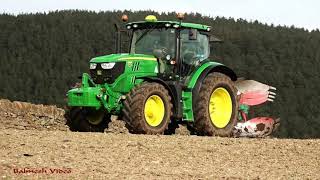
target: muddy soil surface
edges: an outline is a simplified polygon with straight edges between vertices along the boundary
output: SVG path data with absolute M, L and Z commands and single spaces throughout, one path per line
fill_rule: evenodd
M 271 139 L 227 138 L 191 136 L 180 130 L 179 135 L 163 136 L 137 135 L 129 134 L 124 128 L 123 122 L 114 120 L 105 133 L 82 133 L 70 132 L 64 123 L 63 110 L 53 106 L 34 105 L 27 103 L 0 100 L 0 178 L 5 179 L 98 179 L 102 178 L 115 179 L 252 179 L 320 179 L 320 140 Z

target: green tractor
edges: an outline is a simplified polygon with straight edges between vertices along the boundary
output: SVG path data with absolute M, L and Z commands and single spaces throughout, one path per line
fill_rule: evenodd
M 209 42 L 216 39 L 210 35 L 211 26 L 182 22 L 182 15 L 178 17 L 180 21 L 158 21 L 154 15 L 148 15 L 144 21 L 126 23 L 126 30 L 131 32 L 130 52 L 107 55 L 93 58 L 90 62 L 90 74 L 83 73 L 81 85 L 68 91 L 68 109 L 65 115 L 68 125 L 72 131 L 91 132 L 103 132 L 107 127 L 112 114 L 125 121 L 127 127 L 131 133 L 146 134 L 161 134 L 170 133 L 171 129 L 180 123 L 186 124 L 194 130 L 197 135 L 220 136 L 231 136 L 239 118 L 239 102 L 238 91 L 235 85 L 237 78 L 236 74 L 229 68 L 222 64 L 209 59 L 210 48 Z M 128 19 L 124 16 L 124 20 Z

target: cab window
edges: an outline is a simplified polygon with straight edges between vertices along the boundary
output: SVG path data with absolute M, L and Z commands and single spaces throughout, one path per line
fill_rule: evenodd
M 184 75 L 188 74 L 194 70 L 201 62 L 207 59 L 208 59 L 210 53 L 209 46 L 209 39 L 207 35 L 206 34 L 202 34 L 198 31 L 192 31 L 189 29 L 185 29 L 180 32 L 181 42 L 181 46 L 180 53 L 182 61 L 183 70 L 182 70 Z M 192 35 L 191 33 L 197 33 L 196 35 Z M 191 39 L 190 36 L 194 36 Z

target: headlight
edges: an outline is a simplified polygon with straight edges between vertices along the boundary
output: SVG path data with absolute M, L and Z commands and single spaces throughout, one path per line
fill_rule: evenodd
M 97 64 L 93 63 L 90 63 L 90 69 L 96 69 Z
M 115 66 L 115 62 L 111 62 L 113 63 L 102 63 L 101 65 L 102 69 L 111 69 Z

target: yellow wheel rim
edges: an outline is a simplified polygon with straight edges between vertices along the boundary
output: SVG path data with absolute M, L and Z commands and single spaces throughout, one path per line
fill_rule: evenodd
M 158 95 L 151 95 L 147 100 L 145 104 L 144 111 L 146 121 L 150 126 L 155 127 L 161 124 L 165 114 L 165 109 L 163 101 Z
M 231 97 L 229 93 L 225 88 L 220 87 L 216 89 L 215 89 L 211 95 L 210 97 L 209 108 L 210 118 L 213 124 L 218 128 L 223 128 L 227 126 L 230 120 L 232 113 L 232 101 Z

